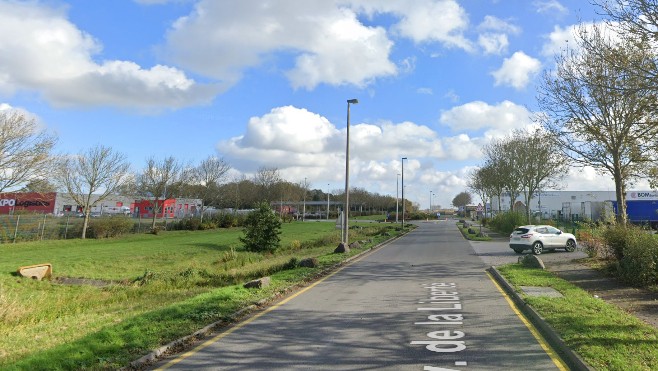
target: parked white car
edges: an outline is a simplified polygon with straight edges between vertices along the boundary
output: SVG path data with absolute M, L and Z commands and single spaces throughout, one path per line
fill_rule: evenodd
M 566 233 L 552 226 L 546 225 L 528 225 L 518 227 L 510 234 L 510 248 L 517 253 L 521 253 L 526 250 L 531 250 L 533 254 L 538 255 L 547 250 L 564 249 L 568 252 L 572 252 L 576 250 L 577 242 L 575 236 L 570 233 Z

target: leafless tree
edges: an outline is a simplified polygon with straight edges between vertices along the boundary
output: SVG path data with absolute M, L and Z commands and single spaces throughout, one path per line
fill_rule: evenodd
M 274 168 L 260 167 L 254 177 L 254 183 L 259 187 L 260 191 L 260 196 L 261 200 L 264 200 L 269 202 L 276 201 L 275 186 L 282 181 L 278 168 Z
M 160 201 L 171 197 L 174 188 L 180 180 L 182 168 L 179 162 L 170 156 L 161 160 L 157 160 L 153 158 L 147 159 L 146 167 L 142 171 L 137 177 L 136 181 L 138 194 L 148 200 L 153 212 L 152 223 L 152 229 L 155 229 L 157 216 L 161 209 Z
M 47 178 L 52 168 L 51 151 L 56 142 L 56 137 L 41 130 L 34 119 L 28 117 L 24 114 L 14 110 L 0 111 L 0 192 L 27 185 L 28 183 Z
M 189 181 L 193 184 L 195 191 L 193 195 L 202 199 L 201 212 L 201 220 L 203 220 L 203 215 L 206 208 L 211 205 L 216 206 L 221 196 L 219 186 L 224 182 L 227 172 L 232 168 L 224 159 L 211 156 L 201 162 L 198 166 L 191 169 Z
M 623 224 L 627 222 L 625 196 L 626 186 L 633 180 L 646 174 L 650 165 L 656 158 L 656 142 L 658 138 L 658 119 L 655 108 L 657 99 L 655 90 L 647 88 L 645 78 L 640 74 L 627 72 L 641 66 L 648 71 L 655 62 L 655 57 L 648 46 L 640 40 L 613 40 L 598 26 L 585 32 L 580 32 L 579 50 L 567 50 L 558 57 L 555 71 L 546 71 L 539 90 L 538 103 L 545 114 L 539 117 L 544 127 L 566 155 L 579 164 L 593 167 L 602 173 L 610 175 L 614 179 L 618 211 L 617 220 Z
M 109 196 L 127 180 L 129 165 L 124 155 L 114 151 L 109 147 L 98 145 L 75 156 L 62 158 L 55 176 L 58 183 L 67 191 L 69 195 L 77 204 L 83 208 L 84 218 L 82 233 L 82 238 L 86 239 L 86 232 L 92 207 L 101 202 Z

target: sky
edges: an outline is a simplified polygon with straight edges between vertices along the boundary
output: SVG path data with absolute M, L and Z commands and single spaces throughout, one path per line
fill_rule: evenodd
M 347 100 L 357 98 L 359 103 L 350 105 L 350 186 L 393 197 L 400 194 L 403 156 L 405 196 L 425 210 L 430 204 L 449 207 L 456 194 L 467 190 L 468 175 L 483 162 L 481 148 L 492 140 L 533 125 L 531 114 L 537 111 L 536 95 L 543 72 L 554 68 L 555 54 L 574 43 L 573 30 L 580 22 L 600 22 L 597 9 L 584 0 L 70 0 L 15 1 L 0 0 L 0 109 L 18 109 L 35 118 L 43 128 L 58 135 L 57 154 L 76 154 L 102 143 L 125 155 L 134 171 L 142 170 L 148 158 L 162 159 L 171 156 L 186 164 L 197 164 L 210 156 L 221 157 L 232 166 L 230 178 L 251 177 L 260 167 L 277 168 L 284 180 L 309 183 L 311 188 L 334 192 L 344 189 Z M 561 188 L 567 190 L 615 190 L 611 177 L 598 175 L 593 169 L 572 167 Z

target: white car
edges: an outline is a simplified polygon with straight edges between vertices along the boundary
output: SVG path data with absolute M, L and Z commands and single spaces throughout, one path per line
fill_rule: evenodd
M 533 254 L 537 255 L 541 254 L 545 250 L 564 249 L 568 252 L 572 252 L 576 250 L 577 242 L 575 236 L 570 233 L 566 233 L 550 225 L 528 225 L 518 227 L 511 233 L 509 246 L 517 253 L 521 253 L 526 250 L 531 250 Z

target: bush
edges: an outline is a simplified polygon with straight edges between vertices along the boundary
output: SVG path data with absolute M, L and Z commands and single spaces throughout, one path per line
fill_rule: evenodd
M 248 214 L 244 223 L 244 237 L 240 237 L 240 241 L 244 244 L 247 251 L 260 252 L 274 252 L 280 245 L 281 221 L 266 202 L 258 203 L 257 209 Z
M 625 235 L 627 239 L 624 245 L 623 257 L 618 263 L 618 271 L 621 279 L 633 285 L 640 286 L 646 286 L 658 283 L 658 240 L 652 235 L 637 228 L 629 228 L 627 234 Z
M 523 213 L 515 212 L 506 212 L 504 213 L 500 213 L 493 217 L 489 223 L 491 229 L 502 234 L 511 234 L 514 229 L 518 226 L 526 224 L 526 217 Z
M 607 259 L 614 258 L 614 254 L 605 242 L 605 241 L 602 237 L 596 236 L 589 232 L 585 231 L 579 231 L 577 236 L 579 245 L 583 248 L 583 251 L 591 258 L 596 258 Z
M 639 228 L 632 226 L 627 226 L 619 224 L 615 224 L 607 228 L 603 232 L 603 237 L 606 244 L 611 250 L 618 261 L 623 259 L 627 244 L 632 236 L 639 233 L 644 233 Z
M 135 224 L 131 218 L 120 216 L 114 216 L 110 217 L 106 217 L 102 218 L 90 219 L 87 236 L 93 238 L 107 238 L 120 236 L 132 232 Z

